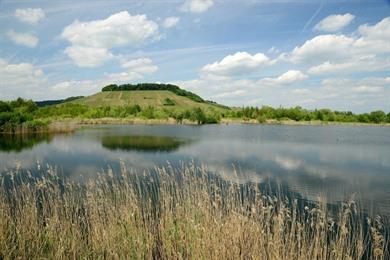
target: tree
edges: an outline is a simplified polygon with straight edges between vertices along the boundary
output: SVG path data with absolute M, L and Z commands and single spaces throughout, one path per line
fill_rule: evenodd
M 201 108 L 195 108 L 192 114 L 192 118 L 193 120 L 191 121 L 197 121 L 197 124 L 202 124 L 206 123 L 206 121 L 207 119 L 205 114 Z
M 12 109 L 9 103 L 8 102 L 0 101 L 0 113 L 3 112 L 8 112 L 12 111 Z
M 377 111 L 375 111 L 371 112 L 369 117 L 370 117 L 371 122 L 378 123 L 385 122 L 387 118 L 385 113 L 383 111 L 379 110 Z

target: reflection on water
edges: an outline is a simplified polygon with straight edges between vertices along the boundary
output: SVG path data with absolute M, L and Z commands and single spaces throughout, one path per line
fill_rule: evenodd
M 104 136 L 101 140 L 103 147 L 112 150 L 136 151 L 155 152 L 171 152 L 176 150 L 182 145 L 190 142 L 188 141 L 174 137 L 164 136 Z
M 53 136 L 49 134 L 41 133 L 37 133 L 39 134 L 22 134 L 12 135 L 4 134 L 0 134 L 0 151 L 5 152 L 20 152 L 23 150 L 27 149 L 31 149 L 36 145 L 42 142 L 49 142 L 52 140 Z
M 133 125 L 131 126 L 108 126 L 88 128 L 67 136 L 60 135 L 39 142 L 35 139 L 22 141 L 26 144 L 30 142 L 36 144 L 28 149 L 15 148 L 19 145 L 8 145 L 0 151 L 0 172 L 15 167 L 16 163 L 26 169 L 35 168 L 37 163 L 55 165 L 60 173 L 77 180 L 82 180 L 95 177 L 97 172 L 101 172 L 110 167 L 117 173 L 121 160 L 130 168 L 140 171 L 169 163 L 174 166 L 179 166 L 183 162 L 193 161 L 197 164 L 204 164 L 210 172 L 216 172 L 227 179 L 242 182 L 275 183 L 283 188 L 310 200 L 315 200 L 320 196 L 326 198 L 330 203 L 341 201 L 353 194 L 366 210 L 390 215 L 390 197 L 388 193 L 390 189 L 390 130 L 386 127 L 299 126 L 221 125 L 195 126 L 151 126 Z M 1 137 L 0 143 L 5 144 L 12 142 Z

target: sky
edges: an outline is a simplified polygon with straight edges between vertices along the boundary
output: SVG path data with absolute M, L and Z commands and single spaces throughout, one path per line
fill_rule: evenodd
M 206 99 L 230 106 L 259 106 L 288 107 L 299 106 L 310 109 L 325 108 L 361 113 L 380 109 L 390 113 L 390 0 L 327 0 L 185 0 L 79 1 L 0 0 L 0 99 L 8 100 L 20 97 L 36 100 L 58 99 L 73 96 L 94 94 L 107 84 L 150 82 L 172 83 L 196 93 Z

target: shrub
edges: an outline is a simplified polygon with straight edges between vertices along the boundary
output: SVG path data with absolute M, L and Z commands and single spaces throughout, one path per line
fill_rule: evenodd
M 148 119 L 152 119 L 155 118 L 155 111 L 154 107 L 150 106 L 148 106 L 148 107 L 142 110 L 141 115 L 142 116 Z
M 257 121 L 260 123 L 265 123 L 267 119 L 264 115 L 260 115 L 257 117 Z
M 163 105 L 166 106 L 175 106 L 176 104 L 177 103 L 173 100 L 169 98 L 165 98 L 164 101 Z

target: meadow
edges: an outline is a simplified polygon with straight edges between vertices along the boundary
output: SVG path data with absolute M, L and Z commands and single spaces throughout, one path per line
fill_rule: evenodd
M 351 200 L 340 204 L 337 209 L 329 207 L 326 201 L 314 202 L 303 201 L 281 191 L 267 192 L 255 183 L 238 183 L 225 180 L 215 174 L 208 172 L 204 166 L 185 164 L 175 168 L 169 165 L 142 172 L 136 172 L 122 164 L 120 172 L 107 171 L 85 183 L 75 182 L 59 175 L 54 167 L 39 165 L 32 171 L 12 170 L 0 176 L 0 259 L 61 258 L 77 258 L 100 259 L 104 258 L 149 259 L 389 259 L 389 238 L 388 227 L 384 226 L 380 217 L 368 218 L 359 207 L 359 203 Z

